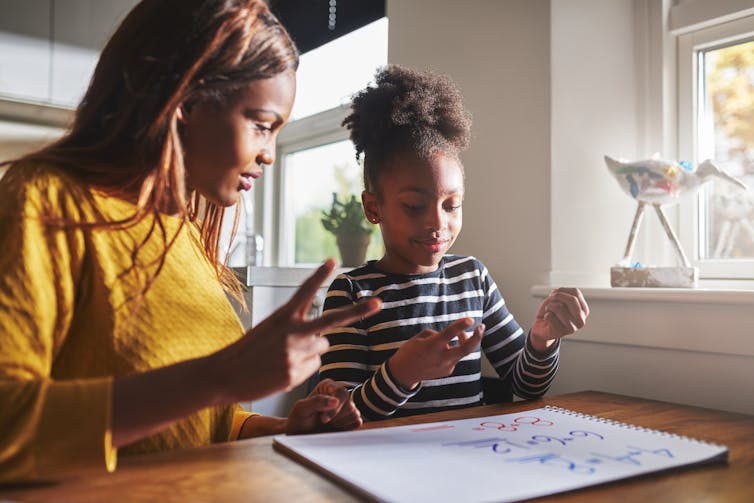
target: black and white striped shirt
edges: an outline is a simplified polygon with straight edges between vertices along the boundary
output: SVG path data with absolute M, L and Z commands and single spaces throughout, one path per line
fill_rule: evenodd
M 383 302 L 382 311 L 355 324 L 325 332 L 331 346 L 322 357 L 320 377 L 333 379 L 351 389 L 354 401 L 366 420 L 413 415 L 482 404 L 481 369 L 481 349 L 496 370 L 508 395 L 514 393 L 521 398 L 533 398 L 544 395 L 558 370 L 558 343 L 547 356 L 537 355 L 524 332 L 507 309 L 499 290 L 483 264 L 473 257 L 447 255 L 442 259 L 437 270 L 427 274 L 411 275 L 388 275 L 377 269 L 374 261 L 335 278 L 328 291 L 324 306 L 328 310 L 351 304 L 365 297 L 378 296 Z M 474 318 L 475 324 L 485 323 L 486 331 L 480 347 L 460 361 L 451 376 L 424 381 L 413 391 L 402 389 L 390 375 L 388 360 L 404 342 L 424 329 L 442 330 L 449 324 L 463 317 Z

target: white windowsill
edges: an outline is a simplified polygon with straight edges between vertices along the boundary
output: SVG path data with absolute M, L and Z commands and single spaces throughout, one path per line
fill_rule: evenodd
M 749 328 L 754 325 L 754 289 L 742 282 L 720 288 L 711 288 L 709 283 L 702 282 L 703 287 L 694 289 L 664 288 L 619 288 L 592 286 L 579 287 L 590 305 L 590 320 L 585 328 L 565 340 L 569 344 L 590 343 L 611 344 L 677 351 L 688 351 L 739 357 L 754 357 L 754 341 Z M 536 285 L 530 291 L 532 296 L 539 299 L 546 297 L 552 290 L 552 286 Z
M 754 304 L 754 288 L 751 282 L 733 285 L 729 284 L 718 287 L 713 287 L 703 282 L 701 287 L 692 289 L 670 288 L 636 288 L 614 287 L 599 287 L 589 286 L 580 288 L 585 297 L 592 299 L 624 301 L 656 302 L 720 304 Z M 553 287 L 542 285 L 536 285 L 531 288 L 530 292 L 533 297 L 544 298 L 552 291 Z
M 231 268 L 241 280 L 248 286 L 296 287 L 300 286 L 304 281 L 316 271 L 316 267 L 283 267 L 261 266 L 252 266 L 248 268 Z M 353 268 L 336 268 L 332 276 L 325 281 L 321 286 L 328 287 L 334 276 L 352 269 Z

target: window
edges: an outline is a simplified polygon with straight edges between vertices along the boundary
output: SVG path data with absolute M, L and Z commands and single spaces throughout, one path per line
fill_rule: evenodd
M 334 236 L 325 230 L 320 221 L 321 212 L 330 206 L 333 192 L 343 197 L 354 194 L 360 199 L 362 188 L 362 168 L 356 161 L 354 148 L 341 124 L 348 113 L 351 95 L 372 82 L 376 69 L 387 64 L 387 18 L 382 18 L 301 56 L 297 79 L 297 94 L 290 121 L 278 137 L 276 164 L 255 184 L 251 194 L 244 193 L 243 206 L 227 210 L 220 245 L 229 255 L 229 265 L 308 266 L 320 263 L 328 257 L 338 257 Z M 374 231 L 367 253 L 367 259 L 381 257 L 384 249 L 378 231 Z M 228 244 L 235 211 L 241 210 L 237 233 L 231 249 Z
M 387 64 L 387 19 L 383 18 L 362 28 L 302 55 L 297 78 L 297 96 L 290 122 L 279 136 L 277 161 L 272 175 L 264 181 L 263 194 L 256 193 L 255 205 L 264 215 L 254 221 L 262 227 L 266 243 L 265 264 L 280 266 L 307 266 L 319 263 L 328 257 L 338 257 L 334 236 L 325 230 L 320 221 L 321 212 L 330 207 L 333 192 L 339 194 L 342 199 L 353 194 L 359 198 L 363 188 L 361 165 L 356 162 L 354 147 L 341 123 L 348 114 L 351 95 L 372 82 L 376 69 Z M 367 259 L 381 257 L 383 249 L 378 232 L 374 232 L 367 253 Z
M 744 182 L 749 188 L 744 191 L 727 182 L 717 179 L 705 185 L 694 200 L 686 203 L 681 212 L 682 223 L 681 236 L 687 250 L 692 250 L 702 278 L 754 278 L 754 17 L 750 16 L 681 35 L 678 40 L 679 84 L 679 157 L 691 160 L 696 164 L 705 159 L 713 159 L 723 170 Z
M 302 55 L 297 73 L 297 96 L 291 116 L 291 122 L 326 110 L 333 109 L 349 101 L 351 95 L 371 81 L 377 68 L 387 63 L 387 35 L 388 21 L 386 17 L 374 22 Z
M 320 221 L 323 210 L 330 206 L 333 193 L 337 194 L 340 200 L 344 200 L 354 193 L 359 199 L 363 189 L 361 163 L 356 162 L 354 149 L 351 141 L 346 139 L 318 145 L 308 148 L 299 146 L 281 152 L 285 189 L 281 214 L 283 218 L 279 226 L 282 246 L 279 255 L 282 264 L 301 265 L 315 264 L 330 256 L 339 257 L 334 235 L 324 230 Z M 378 236 L 373 234 L 367 253 L 367 258 L 380 258 L 382 250 Z

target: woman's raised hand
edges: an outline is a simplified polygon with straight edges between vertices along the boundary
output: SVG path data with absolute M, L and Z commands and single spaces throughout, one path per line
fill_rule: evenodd
M 215 354 L 216 369 L 221 377 L 220 391 L 224 396 L 224 401 L 233 402 L 254 400 L 295 387 L 315 372 L 320 367 L 320 355 L 328 349 L 327 339 L 318 335 L 328 328 L 350 324 L 354 321 L 375 314 L 381 307 L 381 301 L 373 297 L 358 304 L 328 311 L 318 318 L 307 319 L 307 314 L 318 290 L 334 269 L 336 263 L 330 258 L 311 276 L 301 286 L 288 303 L 250 330 L 238 341 Z

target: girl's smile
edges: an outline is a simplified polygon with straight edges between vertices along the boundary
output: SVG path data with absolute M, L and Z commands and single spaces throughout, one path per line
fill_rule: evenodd
M 449 247 L 450 239 L 442 239 L 430 238 L 432 239 L 420 240 L 418 242 L 419 244 L 427 248 L 430 252 L 434 253 L 438 253 L 443 252 Z

